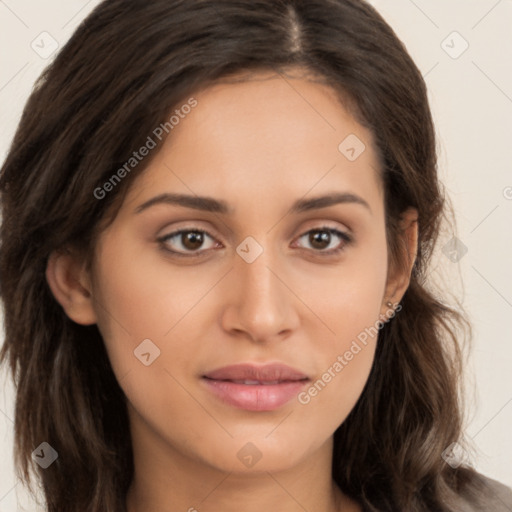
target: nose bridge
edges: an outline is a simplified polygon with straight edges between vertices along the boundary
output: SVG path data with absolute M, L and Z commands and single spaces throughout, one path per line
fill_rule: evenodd
M 282 272 L 278 254 L 274 249 L 266 246 L 266 242 L 260 243 L 251 237 L 247 237 L 237 248 L 238 257 L 235 264 L 234 273 L 235 285 L 238 289 L 234 306 L 236 313 L 236 327 L 246 331 L 253 337 L 263 339 L 277 334 L 283 330 L 291 327 L 290 320 L 290 293 L 282 281 L 286 281 L 285 276 L 280 276 Z
M 237 252 L 247 251 L 240 258 L 236 265 L 237 280 L 240 284 L 242 291 L 243 302 L 255 302 L 263 301 L 264 304 L 269 304 L 277 299 L 276 295 L 280 295 L 282 284 L 274 274 L 278 268 L 276 251 L 268 247 L 268 244 L 264 247 L 253 240 L 245 240 L 237 249 Z

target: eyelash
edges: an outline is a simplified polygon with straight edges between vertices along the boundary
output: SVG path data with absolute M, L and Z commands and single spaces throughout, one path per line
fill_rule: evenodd
M 299 239 L 310 233 L 315 231 L 322 232 L 326 231 L 337 236 L 345 242 L 335 249 L 325 250 L 314 250 L 312 251 L 326 257 L 336 255 L 345 250 L 345 248 L 353 242 L 353 237 L 347 233 L 331 227 L 325 226 L 313 228 L 300 235 L 298 238 Z M 164 250 L 176 256 L 192 258 L 201 254 L 201 252 L 205 252 L 212 249 L 208 249 L 201 251 L 191 251 L 187 254 L 169 249 L 166 242 L 184 233 L 198 233 L 205 234 L 211 238 L 214 239 L 208 232 L 202 229 L 197 229 L 193 227 L 188 227 L 175 231 L 157 239 L 161 244 Z

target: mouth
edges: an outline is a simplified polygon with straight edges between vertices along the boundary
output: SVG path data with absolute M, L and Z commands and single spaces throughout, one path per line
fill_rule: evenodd
M 252 411 L 271 411 L 282 407 L 301 391 L 310 380 L 307 375 L 295 369 L 283 364 L 269 364 L 262 366 L 258 366 L 250 364 L 240 364 L 217 369 L 202 376 L 202 381 L 210 392 L 224 403 L 236 408 Z

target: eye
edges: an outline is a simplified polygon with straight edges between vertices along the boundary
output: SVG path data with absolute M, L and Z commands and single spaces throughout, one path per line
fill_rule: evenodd
M 211 235 L 202 229 L 190 228 L 184 228 L 166 235 L 158 239 L 165 250 L 172 253 L 177 256 L 196 256 L 216 246 L 218 247 L 218 243 L 210 244 L 210 247 L 204 247 L 205 239 L 210 238 L 213 242 L 214 238 Z M 308 243 L 310 243 L 314 252 L 324 255 L 332 255 L 340 252 L 353 241 L 352 236 L 344 232 L 334 228 L 325 226 L 310 230 L 299 237 L 299 240 L 306 238 Z M 343 241 L 336 244 L 336 239 Z M 334 247 L 329 248 L 334 241 Z
M 310 230 L 299 237 L 299 240 L 306 238 L 307 242 L 310 243 L 313 248 L 317 252 L 328 255 L 336 254 L 344 250 L 346 246 L 352 242 L 352 236 L 344 232 L 334 228 L 325 226 L 323 227 L 317 228 Z M 336 239 L 341 239 L 343 243 L 338 242 L 336 245 Z M 334 247 L 332 244 L 334 241 Z
M 179 256 L 193 256 L 203 251 L 198 251 L 202 246 L 205 251 L 216 245 L 204 248 L 205 237 L 213 239 L 206 231 L 198 229 L 189 228 L 179 230 L 159 238 L 158 240 L 164 247 L 168 251 Z M 178 250 L 169 248 L 169 246 L 178 247 Z

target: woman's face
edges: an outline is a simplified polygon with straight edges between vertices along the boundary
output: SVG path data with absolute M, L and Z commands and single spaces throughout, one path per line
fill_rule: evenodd
M 114 222 L 99 239 L 91 283 L 92 306 L 116 376 L 127 398 L 132 433 L 137 449 L 203 463 L 226 471 L 279 470 L 309 459 L 322 450 L 332 450 L 332 435 L 354 406 L 368 378 L 375 351 L 377 322 L 390 308 L 386 306 L 387 258 L 383 193 L 378 178 L 378 163 L 370 132 L 357 123 L 338 102 L 332 90 L 316 83 L 261 74 L 247 82 L 216 85 L 195 95 L 196 107 L 184 110 L 160 152 L 133 185 Z M 269 364 L 283 364 L 296 370 L 294 374 L 282 370 L 260 369 Z M 233 365 L 249 365 L 239 372 L 218 370 Z M 339 202 L 318 198 L 336 197 Z

